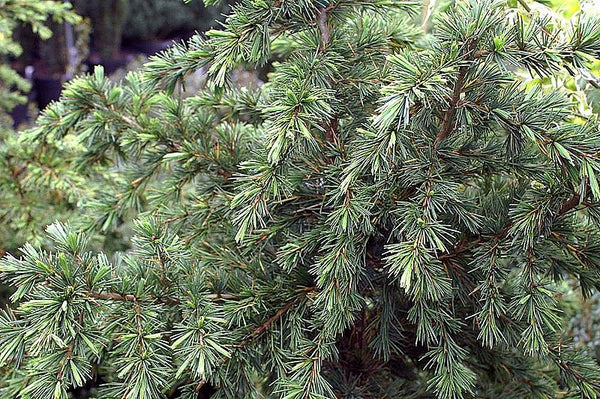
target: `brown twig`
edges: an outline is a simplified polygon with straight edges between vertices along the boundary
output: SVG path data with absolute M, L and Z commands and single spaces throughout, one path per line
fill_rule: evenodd
M 560 209 L 558 214 L 559 216 L 564 214 L 579 205 L 581 198 L 579 193 L 574 193 L 574 195 L 562 205 Z
M 455 120 L 457 109 L 464 86 L 467 74 L 469 70 L 469 65 L 464 63 L 459 69 L 457 79 L 453 89 L 453 92 L 449 102 L 449 108 L 445 111 L 441 125 L 437 135 L 434 147 L 436 151 L 440 143 L 444 141 L 452 132 L 455 126 Z M 465 59 L 466 62 L 470 62 L 479 57 L 478 56 L 477 51 L 474 51 L 477 44 L 477 39 L 472 39 L 465 43 L 467 55 Z
M 88 295 L 95 299 L 106 300 L 110 300 L 122 302 L 130 302 L 135 303 L 138 299 L 132 294 L 121 294 L 113 292 L 101 292 L 92 291 Z M 208 294 L 203 297 L 209 300 L 237 300 L 240 298 L 234 294 L 226 293 L 217 293 L 213 294 Z M 180 299 L 168 297 L 155 298 L 155 299 L 168 305 L 177 305 L 181 303 Z
M 252 337 L 245 340 L 234 346 L 240 348 L 251 343 L 253 339 L 260 335 L 269 329 L 272 324 L 278 320 L 292 307 L 296 304 L 303 298 L 311 292 L 317 289 L 314 286 L 312 287 L 306 287 L 301 290 L 302 294 L 287 302 L 272 316 L 263 323 L 254 329 L 252 333 Z M 200 380 L 195 389 L 197 393 L 206 384 L 206 380 Z M 229 357 L 221 360 L 221 365 L 226 364 L 231 358 Z
M 271 325 L 278 320 L 294 305 L 299 302 L 301 297 L 297 297 L 290 301 L 289 301 L 272 316 L 263 323 L 257 327 L 253 331 L 253 336 L 257 336 L 268 330 Z
M 317 22 L 321 37 L 321 45 L 320 50 L 323 51 L 331 44 L 331 27 L 327 24 L 328 13 L 332 8 L 334 6 L 330 5 L 320 9 L 318 14 L 316 24 Z M 333 116 L 330 121 L 322 123 L 322 125 L 326 134 L 325 138 L 327 142 L 331 143 L 337 146 L 337 132 L 339 119 L 337 116 Z M 333 81 L 328 79 L 329 83 L 333 86 Z
M 323 50 L 330 44 L 331 38 L 331 34 L 329 26 L 327 24 L 327 13 L 330 9 L 329 7 L 325 7 L 320 10 L 318 15 L 317 22 L 321 35 L 321 50 Z
M 527 3 L 525 0 L 518 0 L 518 2 L 528 13 L 531 12 L 531 8 Z
M 246 345 L 250 343 L 254 338 L 259 336 L 268 330 L 272 324 L 279 320 L 287 311 L 299 302 L 310 292 L 314 291 L 317 287 L 307 287 L 303 289 L 303 294 L 296 297 L 290 300 L 283 305 L 275 314 L 270 317 L 264 322 L 255 328 L 252 332 L 252 337 L 241 342 L 235 346 L 241 347 Z
M 446 259 L 451 258 L 459 254 L 467 251 L 479 243 L 498 241 L 505 238 L 513 227 L 512 223 L 510 223 L 500 232 L 490 237 L 479 237 L 472 241 L 466 241 L 461 243 L 453 249 L 451 253 L 441 255 L 439 259 Z M 559 217 L 567 213 L 576 207 L 580 202 L 580 195 L 574 192 L 573 196 L 563 203 L 555 217 Z
M 468 66 L 461 66 L 459 69 L 459 73 L 457 79 L 452 95 L 449 102 L 449 107 L 444 114 L 441 126 L 436 137 L 434 148 L 436 150 L 441 142 L 443 142 L 452 132 L 455 126 L 455 120 L 457 108 L 465 81 L 466 75 L 468 71 Z
M 111 292 L 89 292 L 89 296 L 96 299 L 105 300 L 110 300 L 124 302 L 136 302 L 136 297 L 131 294 L 122 295 L 117 293 Z

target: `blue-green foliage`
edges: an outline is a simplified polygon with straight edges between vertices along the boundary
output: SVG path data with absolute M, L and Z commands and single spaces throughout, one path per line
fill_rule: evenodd
M 69 84 L 61 101 L 48 108 L 22 142 L 43 152 L 71 139 L 85 148 L 74 163 L 93 182 L 95 167 L 111 167 L 105 186 L 85 202 L 81 220 L 93 231 L 109 231 L 124 220 L 137 219 L 133 250 L 113 261 L 88 251 L 86 234 L 57 222 L 47 229 L 54 246 L 45 252 L 26 245 L 21 258 L 7 256 L 0 264 L 1 277 L 15 288 L 14 303 L 0 318 L 0 360 L 6 369 L 0 390 L 6 397 L 66 399 L 68 391 L 95 378 L 98 398 L 191 398 L 214 391 L 212 398 L 495 398 L 597 398 L 600 391 L 600 368 L 568 340 L 564 297 L 571 287 L 587 297 L 600 287 L 600 183 L 600 128 L 594 114 L 582 114 L 563 86 L 549 88 L 530 79 L 582 74 L 599 55 L 600 18 L 577 15 L 570 26 L 503 1 L 456 1 L 433 15 L 430 33 L 423 33 L 420 4 L 412 1 L 367 0 L 251 0 L 237 2 L 223 26 L 166 51 L 118 84 L 108 82 L 100 69 Z M 236 88 L 229 79 L 234 68 L 273 62 L 267 83 L 259 87 Z M 201 69 L 207 72 L 207 83 L 198 93 L 183 97 L 184 76 Z

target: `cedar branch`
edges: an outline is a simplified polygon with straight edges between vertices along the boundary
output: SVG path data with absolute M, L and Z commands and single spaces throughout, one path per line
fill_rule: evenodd
M 98 292 L 94 291 L 89 293 L 89 296 L 95 299 L 104 300 L 110 300 L 122 302 L 130 302 L 134 303 L 138 301 L 135 295 L 131 294 L 121 294 L 113 292 Z M 226 293 L 217 293 L 215 294 L 211 294 L 205 295 L 205 298 L 209 300 L 236 300 L 240 298 L 232 294 Z M 166 304 L 171 305 L 177 305 L 182 302 L 177 298 L 165 297 L 155 298 L 155 299 Z

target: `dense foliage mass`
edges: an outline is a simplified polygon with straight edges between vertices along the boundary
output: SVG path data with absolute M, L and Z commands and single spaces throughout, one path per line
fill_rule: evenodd
M 0 364 L 5 366 L 0 392 L 6 398 L 67 398 L 74 388 L 92 384 L 97 398 L 254 398 L 597 398 L 600 393 L 599 364 L 573 346 L 567 334 L 565 295 L 575 289 L 587 297 L 600 287 L 600 133 L 597 118 L 556 81 L 571 75 L 583 86 L 598 84 L 588 67 L 600 57 L 600 19 L 580 12 L 568 24 L 537 7 L 500 1 L 457 1 L 422 22 L 420 5 L 410 0 L 243 0 L 234 6 L 223 27 L 168 50 L 117 85 L 106 80 L 101 69 L 68 85 L 60 102 L 51 105 L 40 118 L 39 127 L 26 133 L 21 143 L 44 154 L 75 140 L 84 150 L 72 165 L 91 184 L 105 178 L 107 186 L 86 203 L 80 217 L 91 231 L 108 231 L 135 217 L 134 250 L 114 259 L 89 251 L 87 234 L 59 222 L 47 228 L 53 246 L 48 252 L 27 244 L 20 259 L 9 255 L 0 264 L 2 278 L 14 287 L 13 307 L 0 315 Z M 273 60 L 273 71 L 262 87 L 236 88 L 227 81 L 233 68 L 260 64 Z M 205 88 L 192 96 L 182 96 L 182 78 L 204 67 L 209 77 Z M 109 179 L 95 171 L 112 167 Z
M 59 157 L 55 157 L 49 152 L 43 154 L 34 152 L 31 147 L 21 145 L 18 141 L 18 133 L 14 130 L 10 112 L 18 105 L 26 102 L 25 94 L 30 90 L 30 83 L 11 67 L 10 58 L 20 55 L 23 49 L 19 43 L 14 40 L 13 33 L 18 26 L 26 26 L 31 29 L 44 40 L 50 38 L 52 32 L 49 27 L 51 21 L 57 22 L 68 21 L 73 23 L 78 21 L 77 16 L 71 12 L 71 4 L 47 0 L 1 0 L 0 5 L 0 242 L 0 253 L 15 249 L 26 240 L 39 237 L 40 225 L 53 222 L 52 216 L 64 215 L 65 194 L 71 186 L 52 179 L 46 166 L 58 167 L 61 162 Z M 66 158 L 66 147 L 63 147 L 62 159 Z

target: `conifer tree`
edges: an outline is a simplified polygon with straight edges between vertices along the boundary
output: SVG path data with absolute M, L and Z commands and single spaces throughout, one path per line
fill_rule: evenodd
M 136 218 L 132 251 L 112 259 L 89 250 L 87 232 L 57 222 L 46 229 L 54 245 L 48 252 L 26 244 L 20 257 L 7 256 L 0 264 L 1 277 L 14 287 L 13 306 L 0 316 L 0 362 L 5 368 L 0 391 L 7 398 L 64 399 L 77 387 L 94 383 L 97 399 L 178 398 L 272 398 L 295 399 L 340 398 L 597 398 L 600 393 L 600 367 L 587 354 L 576 350 L 566 332 L 566 297 L 574 290 L 587 297 L 600 287 L 600 132 L 596 116 L 585 113 L 560 85 L 541 84 L 570 74 L 598 84 L 588 67 L 600 57 L 600 19 L 580 12 L 566 25 L 521 0 L 516 6 L 504 1 L 459 0 L 432 16 L 430 34 L 422 33 L 421 4 L 408 0 L 243 0 L 234 5 L 221 30 L 210 31 L 163 53 L 116 85 L 105 79 L 101 68 L 68 84 L 61 100 L 44 111 L 37 127 L 24 135 L 22 144 L 42 150 L 73 139 L 86 148 L 77 163 L 91 182 L 95 165 L 110 165 L 115 171 L 111 184 L 85 205 L 88 231 L 108 231 L 123 219 Z M 268 81 L 260 88 L 236 88 L 228 82 L 233 68 L 257 65 L 274 62 Z M 200 92 L 184 97 L 181 82 L 187 74 L 204 68 L 210 78 Z

